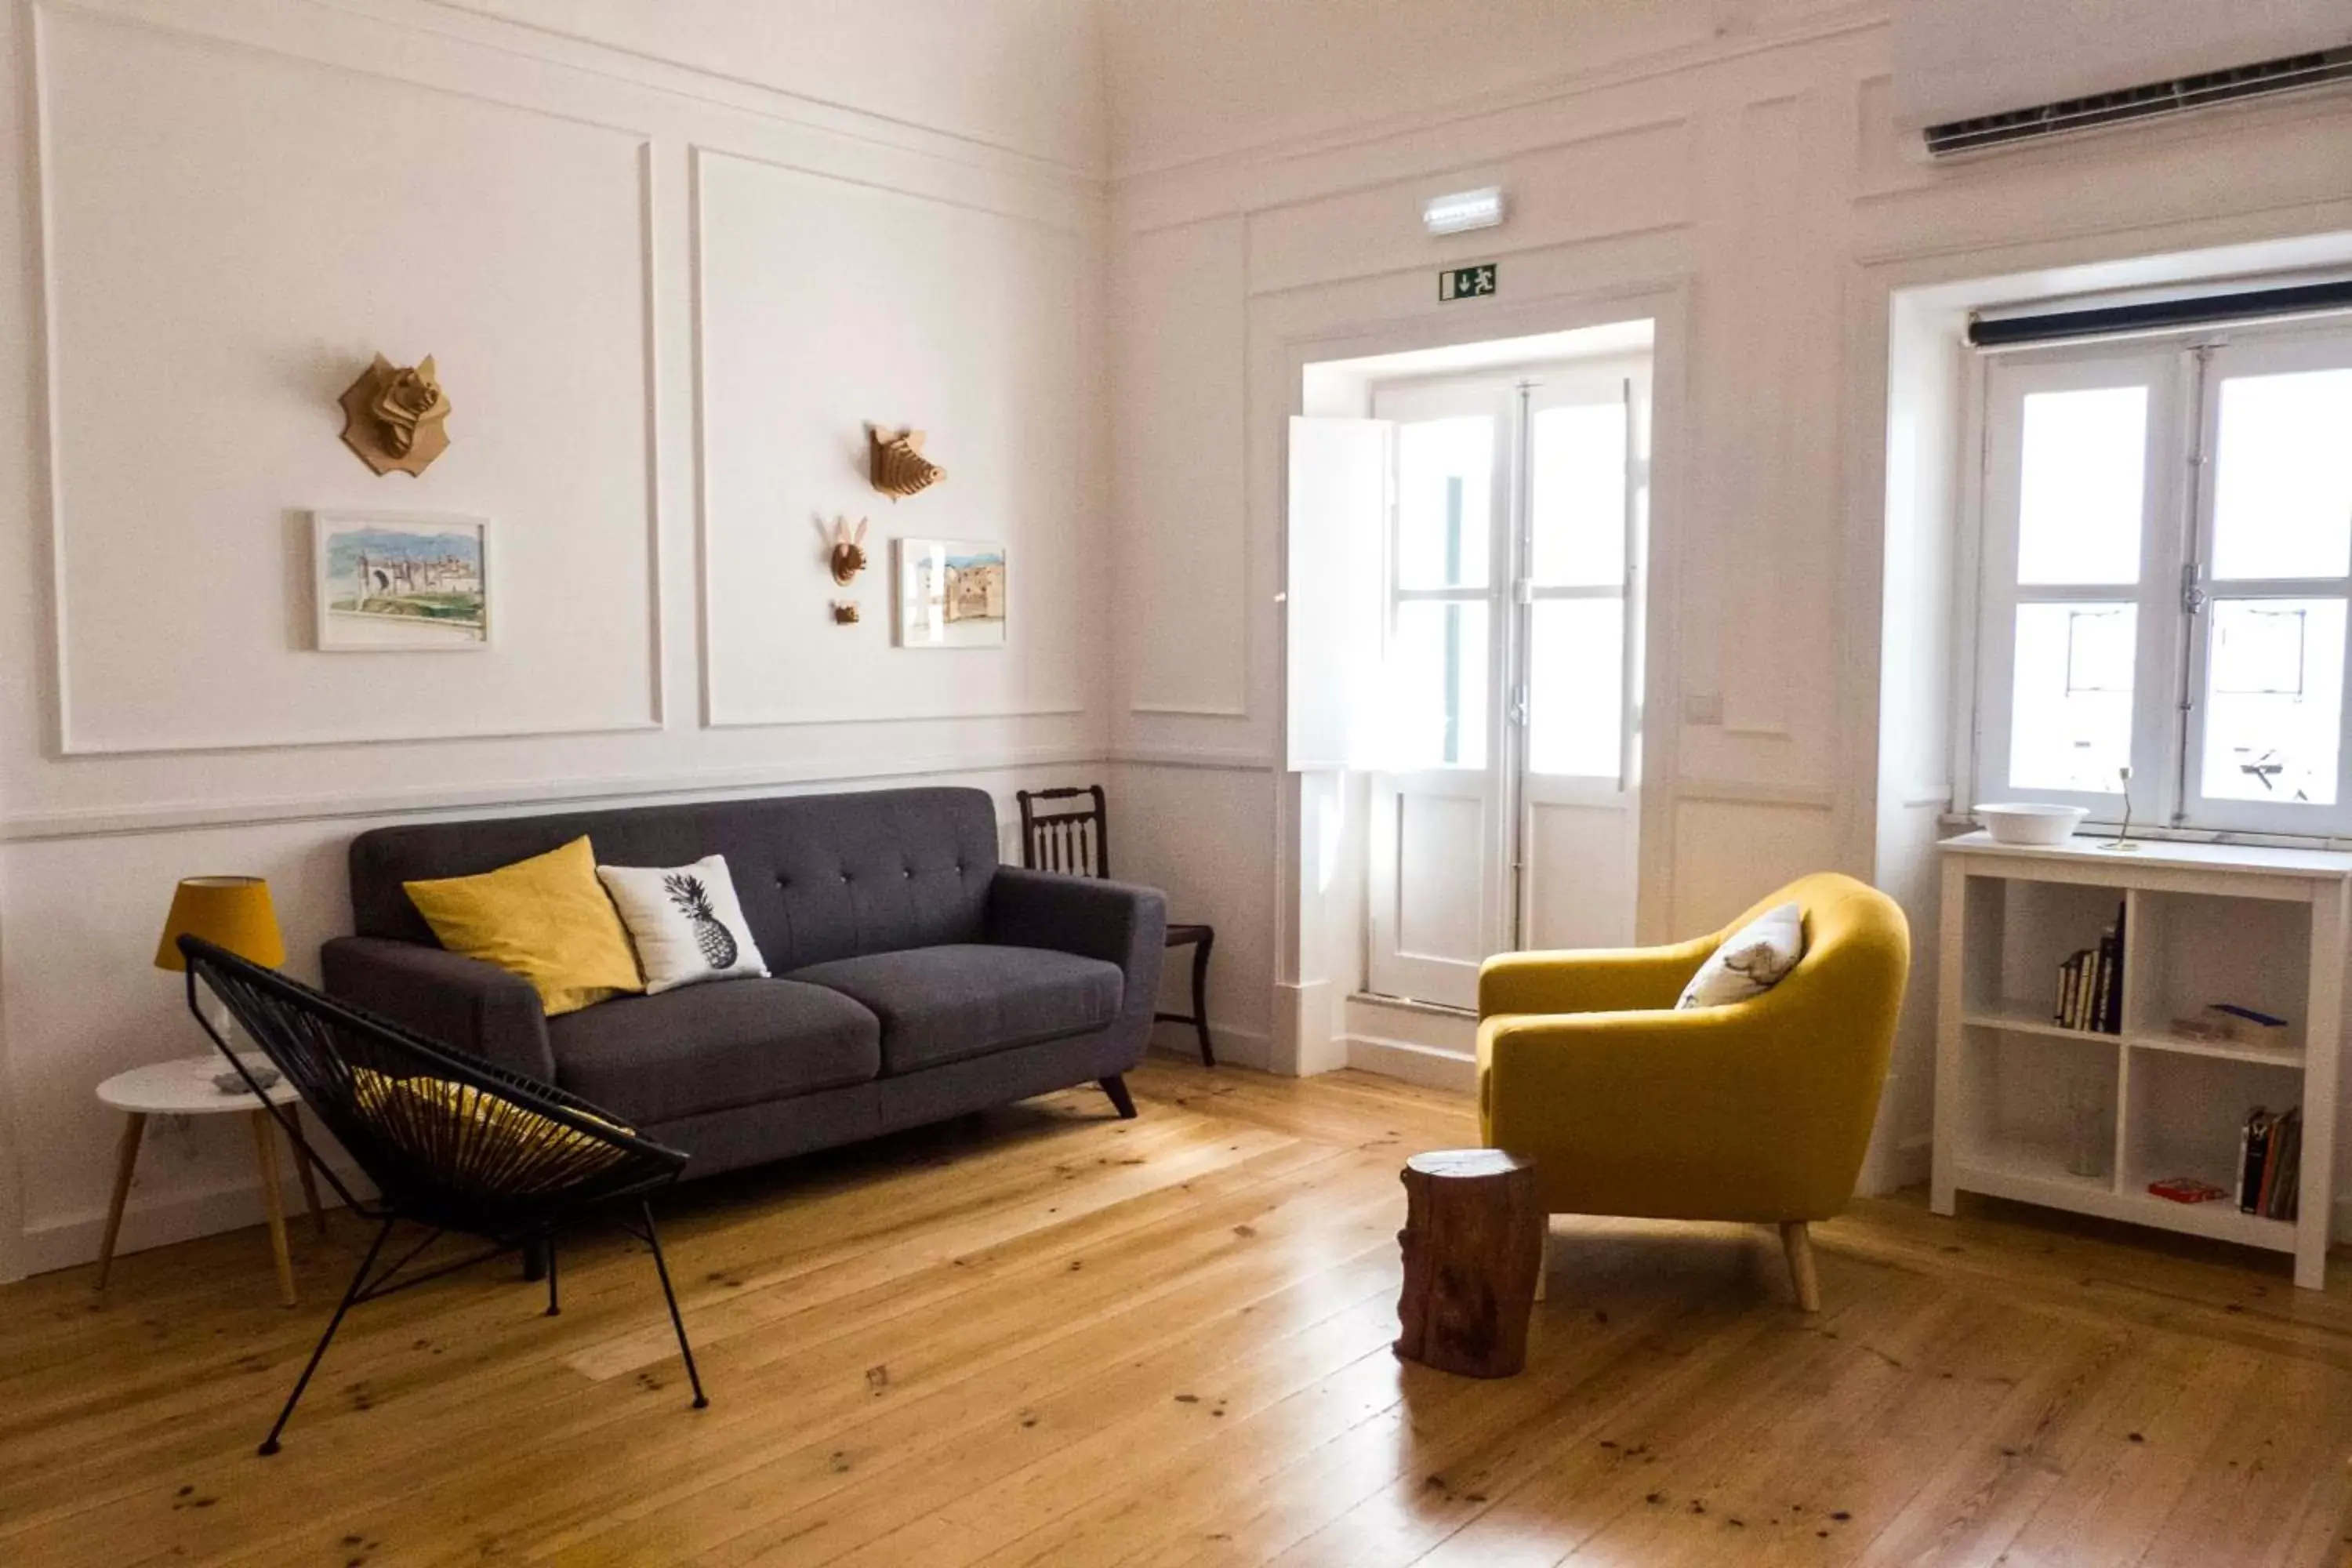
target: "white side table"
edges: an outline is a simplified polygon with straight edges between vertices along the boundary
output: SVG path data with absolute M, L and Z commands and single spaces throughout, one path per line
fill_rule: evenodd
M 223 1093 L 212 1081 L 216 1073 L 234 1070 L 223 1055 L 164 1062 L 130 1070 L 103 1081 L 96 1091 L 100 1102 L 126 1113 L 117 1173 L 103 1237 L 96 1289 L 105 1289 L 147 1119 L 152 1115 L 201 1116 L 243 1111 L 250 1117 L 281 1300 L 289 1308 L 297 1300 L 281 1195 L 273 1116 L 262 1100 L 242 1086 L 234 1093 Z M 326 1223 L 310 1166 L 296 1149 L 296 1162 L 310 1214 L 320 1235 L 326 1235 Z M 299 1107 L 299 1095 L 282 1079 L 269 1088 L 266 1104 Z

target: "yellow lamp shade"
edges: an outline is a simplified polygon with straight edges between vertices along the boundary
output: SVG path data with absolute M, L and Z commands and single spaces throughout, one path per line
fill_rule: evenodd
M 275 968 L 285 960 L 285 949 L 268 884 L 263 878 L 245 876 L 205 876 L 184 879 L 177 886 L 154 961 L 156 968 L 183 972 L 186 965 L 176 941 L 186 933 L 215 944 L 253 962 Z

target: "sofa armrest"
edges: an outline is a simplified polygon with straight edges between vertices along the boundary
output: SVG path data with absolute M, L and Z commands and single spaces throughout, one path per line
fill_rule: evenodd
M 487 963 L 432 946 L 379 938 L 347 937 L 330 940 L 321 949 L 324 988 L 330 994 L 396 1022 L 435 1041 L 540 1081 L 554 1083 L 555 1072 L 541 998 L 528 980 Z
M 1165 950 L 1166 899 L 1158 889 L 1087 878 L 1005 868 L 997 870 L 990 893 L 985 930 L 990 943 L 1057 950 L 1116 963 L 1124 972 L 1121 1016 L 1149 1016 L 1156 1006 L 1160 974 Z

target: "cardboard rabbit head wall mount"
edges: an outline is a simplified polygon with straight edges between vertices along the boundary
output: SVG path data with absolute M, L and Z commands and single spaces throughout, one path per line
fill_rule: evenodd
M 863 546 L 870 520 L 861 519 L 853 532 L 845 519 L 836 517 L 829 539 L 829 567 L 835 584 L 846 586 L 866 566 L 868 561 Z

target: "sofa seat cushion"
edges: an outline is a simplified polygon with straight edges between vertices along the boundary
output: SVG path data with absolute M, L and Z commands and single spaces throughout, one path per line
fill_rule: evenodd
M 560 1086 L 645 1126 L 701 1113 L 781 1100 L 876 1079 L 880 1068 L 879 1024 L 873 1013 L 839 991 L 783 980 L 752 980 L 677 988 L 653 995 L 617 999 L 549 1021 L 549 1038 Z
M 834 989 L 872 1011 L 881 1022 L 880 1048 L 885 1076 L 897 1076 L 1000 1050 L 1106 1027 L 1118 1016 L 1122 997 L 1123 972 L 1110 963 L 1052 950 L 1003 945 L 951 944 L 857 956 L 796 970 L 790 978 Z

